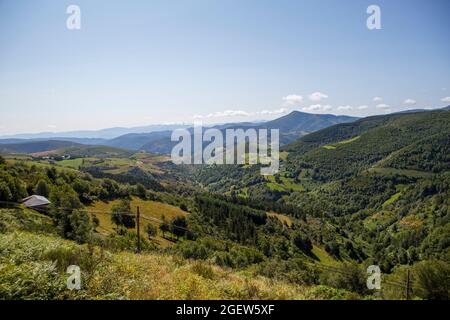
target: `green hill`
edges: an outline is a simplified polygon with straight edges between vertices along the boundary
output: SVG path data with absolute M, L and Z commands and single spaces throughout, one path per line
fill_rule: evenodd
M 225 169 L 213 166 L 205 166 L 193 169 L 192 176 L 211 192 L 226 194 L 252 207 L 289 215 L 309 222 L 304 227 L 311 240 L 337 259 L 363 260 L 369 263 L 379 264 L 384 272 L 391 272 L 403 266 L 430 259 L 449 261 L 450 247 L 447 240 L 449 224 L 450 206 L 450 111 L 437 111 L 396 114 L 364 118 L 351 123 L 340 124 L 309 134 L 283 148 L 284 156 L 279 174 L 266 178 L 260 176 L 258 167 L 240 166 L 229 166 Z
M 400 114 L 362 119 L 350 124 L 343 124 L 331 127 L 309 135 L 283 149 L 289 153 L 287 165 L 292 173 L 296 174 L 306 167 L 314 167 L 314 176 L 321 180 L 329 180 L 347 177 L 358 173 L 389 157 L 393 158 L 397 157 L 397 168 L 406 167 L 406 163 L 400 165 L 398 157 L 402 156 L 405 161 L 406 152 L 420 154 L 432 142 L 439 153 L 429 152 L 427 156 L 434 166 L 442 166 L 442 171 L 448 163 L 448 155 L 450 127 L 450 111 L 438 111 L 407 114 Z M 396 156 L 395 152 L 401 153 Z
M 63 148 L 75 147 L 79 147 L 83 145 L 77 143 L 65 141 L 51 140 L 45 141 L 36 141 L 15 143 L 5 144 L 0 144 L 0 153 L 28 153 L 26 154 L 55 150 Z

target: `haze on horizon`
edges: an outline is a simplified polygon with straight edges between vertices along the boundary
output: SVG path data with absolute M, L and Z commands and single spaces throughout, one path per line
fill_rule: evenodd
M 312 113 L 325 113 L 364 116 L 421 108 L 439 108 L 450 104 L 449 10 L 450 4 L 447 0 L 351 1 L 244 1 L 146 1 L 122 2 L 74 0 L 66 1 L 37 0 L 32 2 L 5 0 L 0 3 L 0 135 L 42 132 L 59 132 L 170 123 L 191 123 L 197 119 L 207 123 L 217 123 L 274 119 L 294 110 Z M 67 30 L 66 25 L 66 8 L 73 3 L 81 8 L 81 30 Z M 367 30 L 367 6 L 376 4 L 381 7 L 382 30 Z

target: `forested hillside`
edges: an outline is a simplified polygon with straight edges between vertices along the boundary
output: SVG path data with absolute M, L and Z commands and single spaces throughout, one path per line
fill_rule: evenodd
M 276 176 L 265 178 L 258 175 L 258 168 L 243 166 L 230 166 L 226 169 L 211 166 L 193 169 L 193 175 L 212 192 L 228 194 L 240 202 L 262 210 L 272 210 L 301 219 L 315 218 L 323 228 L 313 228 L 313 222 L 307 222 L 309 240 L 322 247 L 336 259 L 362 261 L 379 265 L 387 273 L 397 272 L 405 266 L 415 265 L 420 261 L 442 261 L 448 265 L 450 257 L 449 240 L 450 194 L 450 114 L 447 110 L 371 117 L 345 124 L 341 124 L 310 134 L 283 148 L 282 170 Z
M 66 293 L 63 288 L 64 267 L 72 263 L 82 263 L 89 271 L 89 279 L 82 295 L 92 298 L 230 298 L 238 299 L 271 298 L 325 299 L 404 298 L 405 272 L 411 272 L 409 296 L 427 299 L 447 299 L 449 294 L 450 254 L 450 111 L 436 111 L 371 117 L 344 124 L 339 124 L 308 135 L 282 149 L 280 171 L 276 176 L 262 177 L 258 165 L 224 165 L 175 166 L 166 157 L 106 147 L 77 147 L 61 149 L 63 153 L 72 152 L 73 158 L 59 161 L 12 154 L 0 160 L 0 255 L 0 297 L 29 298 L 81 298 Z M 52 203 L 45 212 L 37 213 L 23 207 L 19 201 L 33 193 L 47 197 Z M 380 265 L 385 283 L 380 292 L 367 290 L 366 269 L 368 265 Z M 108 283 L 108 262 L 121 284 L 143 282 L 141 287 L 134 285 L 126 292 Z M 31 269 L 42 271 L 43 277 L 32 280 L 27 275 Z M 125 261 L 132 264 L 136 270 L 121 274 Z M 17 287 L 16 277 L 30 282 L 30 287 Z M 37 289 L 41 282 L 52 283 L 48 290 Z M 141 220 L 137 221 L 137 206 L 141 207 Z M 44 249 L 39 243 L 48 244 L 52 249 Z M 145 295 L 138 290 L 146 287 Z M 83 157 L 83 150 L 90 153 Z

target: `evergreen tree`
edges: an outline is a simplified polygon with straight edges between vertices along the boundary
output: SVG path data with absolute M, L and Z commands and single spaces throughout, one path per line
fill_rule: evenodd
M 42 180 L 39 180 L 34 190 L 35 194 L 46 197 L 48 197 L 50 193 L 50 188 L 45 180 L 41 179 Z

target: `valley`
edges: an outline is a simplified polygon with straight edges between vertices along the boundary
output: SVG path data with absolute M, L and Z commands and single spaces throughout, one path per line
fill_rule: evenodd
M 413 274 L 411 296 L 418 299 L 439 299 L 448 296 L 450 267 L 450 111 L 438 110 L 383 115 L 361 118 L 318 117 L 295 113 L 266 123 L 248 124 L 260 128 L 281 128 L 280 172 L 272 176 L 261 176 L 260 165 L 174 165 L 166 152 L 172 148 L 168 132 L 134 133 L 112 139 L 114 145 L 87 145 L 70 141 L 48 140 L 0 143 L 0 284 L 0 297 L 26 299 L 40 298 L 159 299 L 376 299 L 404 299 L 403 287 L 406 271 Z M 79 292 L 68 292 L 63 289 L 64 266 L 79 263 L 87 270 L 85 287 Z M 369 265 L 379 265 L 385 284 L 378 293 L 366 288 L 366 270 Z M 19 202 L 33 193 L 45 196 L 52 202 L 46 211 L 41 213 L 26 208 Z M 14 277 L 21 277 L 32 284 L 27 288 L 17 288 Z M 28 278 L 29 270 L 38 270 L 42 276 Z M 48 290 L 35 289 L 43 282 L 49 282 Z M 138 207 L 140 214 L 138 235 L 136 221 Z M 222 126 L 220 130 L 237 126 L 230 124 Z M 119 285 L 112 285 L 111 278 L 117 279 Z M 431 281 L 425 274 L 434 274 Z

